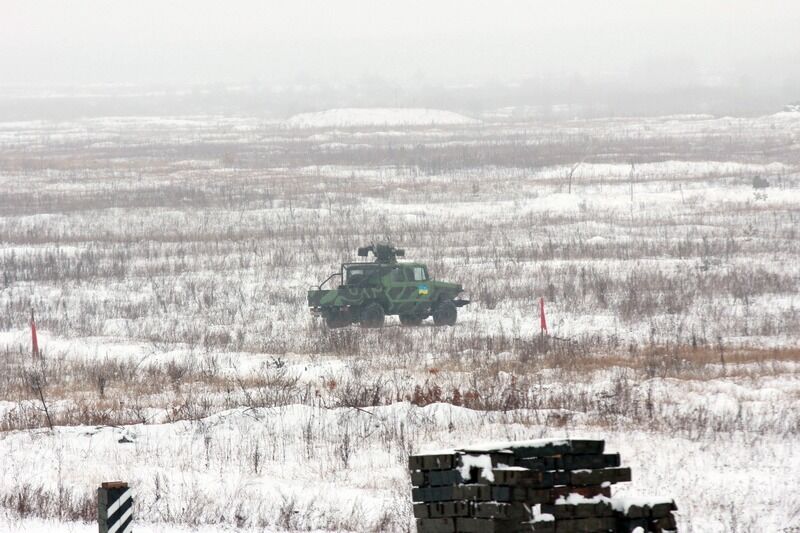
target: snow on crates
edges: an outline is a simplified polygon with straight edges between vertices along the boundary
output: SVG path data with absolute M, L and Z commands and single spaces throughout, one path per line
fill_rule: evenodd
M 413 508 L 418 533 L 500 533 L 535 532 L 561 533 L 582 532 L 664 532 L 677 530 L 673 512 L 677 507 L 672 499 L 612 495 L 611 485 L 631 481 L 631 469 L 620 466 L 620 456 L 616 453 L 605 453 L 605 442 L 601 440 L 555 439 L 540 439 L 530 441 L 496 442 L 412 455 L 408 461 L 411 474 Z

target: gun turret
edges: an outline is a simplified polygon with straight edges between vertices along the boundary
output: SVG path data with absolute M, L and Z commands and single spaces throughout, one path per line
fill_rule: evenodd
M 375 263 L 381 263 L 392 264 L 397 262 L 397 257 L 404 257 L 405 251 L 388 244 L 374 244 L 367 246 L 358 248 L 358 257 L 368 257 L 370 251 L 375 257 Z

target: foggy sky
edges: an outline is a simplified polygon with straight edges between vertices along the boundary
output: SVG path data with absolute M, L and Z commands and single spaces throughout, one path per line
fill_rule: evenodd
M 565 1 L 347 0 L 273 2 L 267 1 L 152 0 L 122 1 L 99 0 L 43 1 L 1 0 L 0 5 L 0 84 L 191 83 L 248 83 L 345 82 L 376 78 L 407 84 L 447 84 L 504 83 L 533 78 L 579 76 L 582 80 L 642 84 L 734 84 L 743 81 L 774 86 L 800 81 L 800 3 L 747 0 L 726 1 L 584 0 Z

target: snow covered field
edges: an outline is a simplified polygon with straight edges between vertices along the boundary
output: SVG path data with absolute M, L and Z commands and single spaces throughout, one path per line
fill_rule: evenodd
M 478 124 L 478 120 L 450 111 L 427 109 L 401 108 L 343 108 L 295 115 L 286 120 L 284 124 L 286 128 L 338 128 L 404 126 L 428 126 Z
M 413 531 L 405 460 L 410 452 L 474 441 L 565 435 L 603 437 L 633 470 L 634 482 L 619 490 L 675 497 L 682 532 L 787 531 L 800 526 L 800 456 L 797 452 L 800 421 L 800 112 L 749 118 L 689 116 L 548 122 L 494 112 L 475 119 L 432 110 L 334 110 L 277 121 L 211 116 L 86 119 L 78 122 L 0 122 L 0 531 L 91 531 L 94 490 L 101 480 L 125 479 L 136 487 L 138 530 Z M 473 300 L 454 328 L 402 328 L 391 318 L 383 331 L 327 331 L 306 312 L 305 291 L 366 243 L 387 238 L 407 249 L 407 257 L 426 261 L 438 278 L 463 282 Z M 36 309 L 44 361 L 31 361 L 27 325 L 31 305 Z M 536 302 L 545 296 L 552 338 L 539 338 Z M 50 431 L 36 385 L 41 389 L 55 428 Z

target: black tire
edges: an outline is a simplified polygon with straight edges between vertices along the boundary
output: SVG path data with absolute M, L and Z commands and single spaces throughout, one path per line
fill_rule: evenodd
M 399 317 L 400 321 L 403 326 L 410 326 L 408 327 L 418 326 L 421 324 L 423 319 L 419 316 L 406 314 L 400 314 Z
M 349 319 L 337 312 L 337 313 L 330 314 L 325 317 L 325 322 L 327 327 L 331 329 L 335 329 L 345 327 L 349 325 L 350 323 Z
M 361 326 L 367 328 L 379 328 L 384 326 L 385 314 L 381 305 L 377 303 L 370 303 L 361 311 Z
M 448 300 L 439 303 L 433 311 L 433 318 L 435 326 L 451 326 L 455 325 L 457 318 L 457 309 L 453 302 Z

